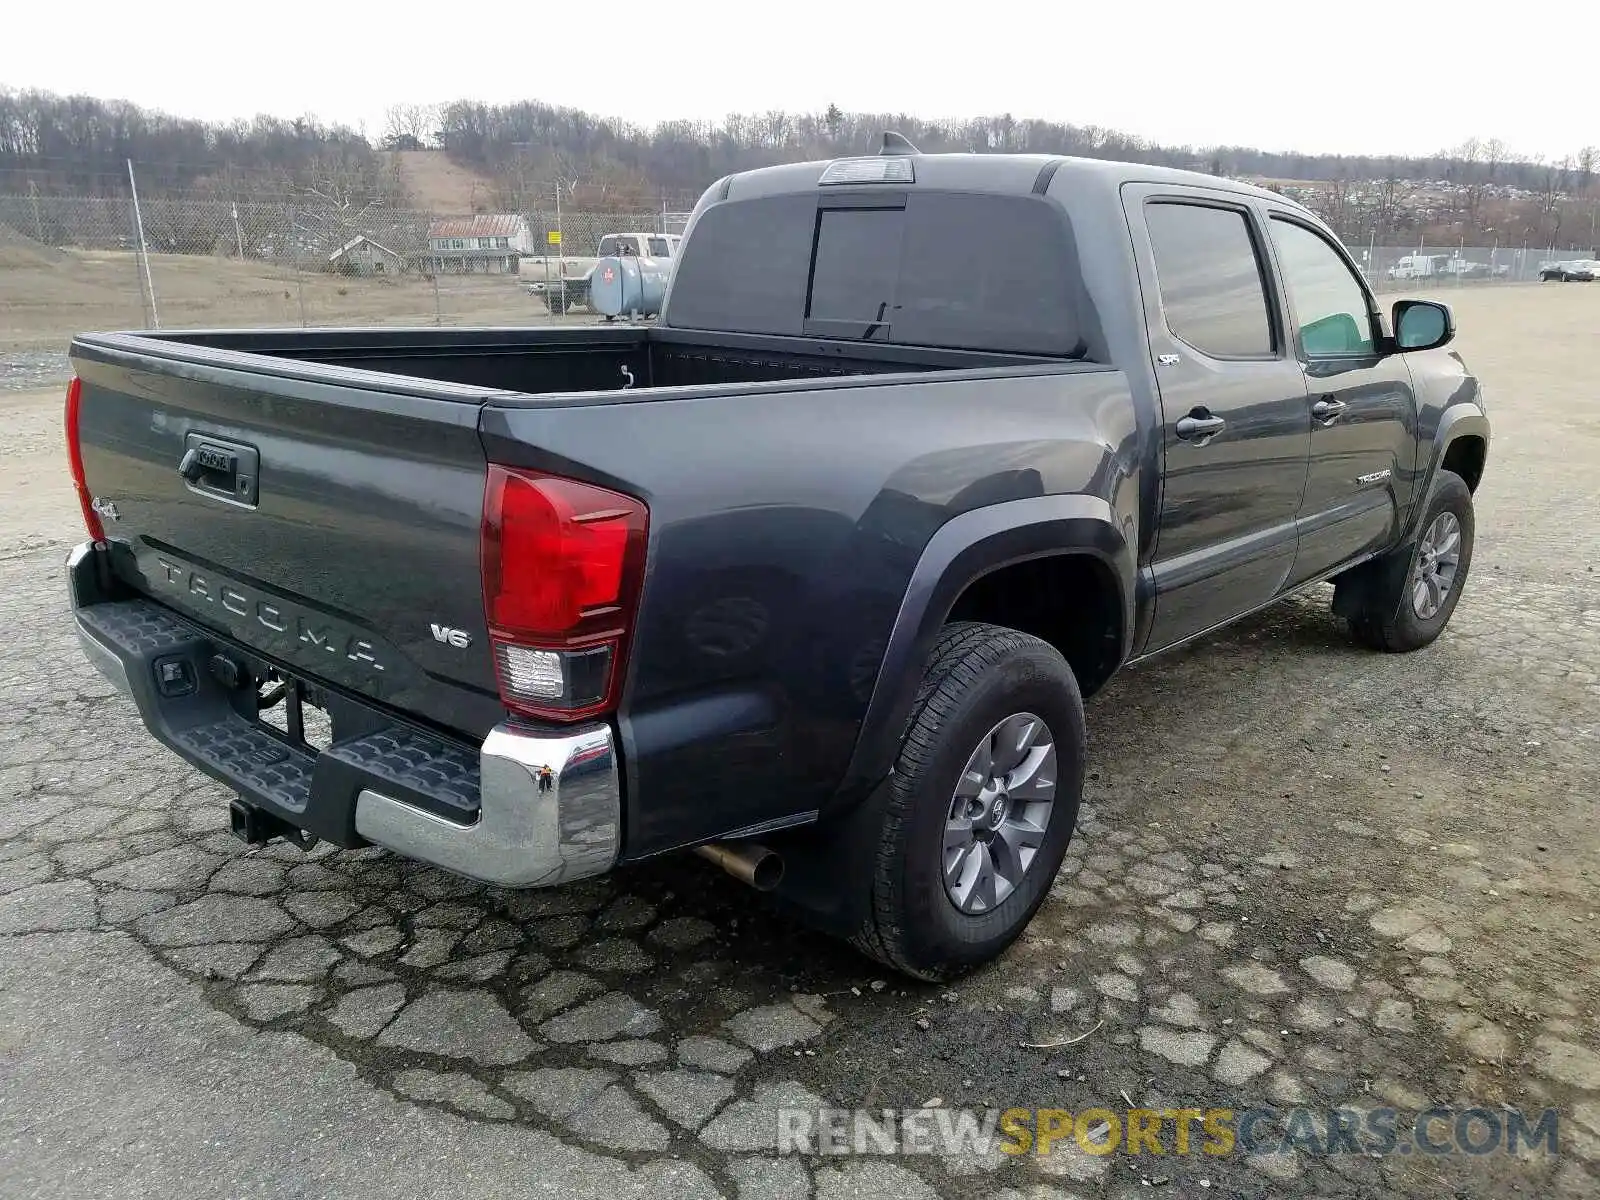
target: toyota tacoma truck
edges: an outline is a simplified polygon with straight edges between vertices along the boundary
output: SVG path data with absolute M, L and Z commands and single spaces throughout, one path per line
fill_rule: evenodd
M 544 887 L 690 849 L 910 977 L 946 979 L 1000 954 L 1040 907 L 1074 832 L 1086 766 L 1085 700 L 1118 671 L 1326 581 L 1355 641 L 1392 653 L 1428 647 L 1448 623 L 1468 577 L 1490 425 L 1445 304 L 1401 299 L 1385 314 L 1348 253 L 1315 215 L 1273 192 L 1178 170 L 1058 157 L 923 154 L 891 134 L 878 154 L 739 172 L 711 185 L 694 210 L 658 323 L 649 327 L 90 332 L 73 339 L 65 435 L 87 535 L 65 562 L 72 615 L 88 658 L 129 696 L 152 736 L 232 791 L 231 826 L 244 839 L 379 847 L 495 886 Z

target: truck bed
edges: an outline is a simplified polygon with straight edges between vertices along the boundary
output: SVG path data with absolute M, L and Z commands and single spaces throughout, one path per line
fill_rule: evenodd
M 248 363 L 248 370 L 279 374 L 293 372 L 292 363 L 313 363 L 461 385 L 538 395 L 771 382 L 857 375 L 979 369 L 1060 361 L 1012 354 L 890 346 L 865 347 L 858 342 L 689 331 L 655 327 L 594 325 L 581 327 L 364 329 L 204 331 L 136 335 L 136 341 L 144 352 L 182 356 L 196 350 L 208 361 Z M 104 335 L 102 344 L 130 344 L 129 335 Z

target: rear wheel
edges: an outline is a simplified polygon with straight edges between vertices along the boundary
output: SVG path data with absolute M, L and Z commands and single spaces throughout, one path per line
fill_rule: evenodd
M 995 958 L 1023 931 L 1047 893 L 1071 839 L 1081 795 L 1085 738 L 1082 702 L 1075 678 L 1059 652 L 1041 640 L 1010 629 L 978 623 L 954 623 L 943 630 L 926 671 L 893 774 L 878 837 L 869 918 L 854 942 L 869 955 L 907 974 L 930 981 L 948 978 Z
M 1451 471 L 1439 470 L 1420 520 L 1417 541 L 1394 551 L 1368 568 L 1358 602 L 1349 616 L 1352 633 L 1372 648 L 1393 652 L 1417 650 L 1433 642 L 1447 625 L 1464 587 L 1472 556 L 1475 528 L 1472 495 L 1463 478 Z

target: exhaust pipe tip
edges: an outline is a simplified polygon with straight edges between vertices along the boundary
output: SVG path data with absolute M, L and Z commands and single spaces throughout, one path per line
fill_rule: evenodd
M 729 874 L 759 891 L 770 892 L 778 886 L 784 876 L 784 862 L 782 856 L 764 846 L 753 843 L 709 843 L 695 847 L 695 853 L 720 867 Z

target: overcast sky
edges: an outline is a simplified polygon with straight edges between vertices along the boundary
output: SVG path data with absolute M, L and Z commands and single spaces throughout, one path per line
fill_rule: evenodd
M 495 0 L 408 6 L 405 0 L 277 0 L 230 3 L 162 0 L 141 4 L 75 0 L 67 11 L 30 3 L 9 4 L 0 41 L 0 85 L 127 99 L 176 114 L 212 119 L 309 113 L 382 133 L 384 109 L 395 102 L 544 100 L 641 123 L 771 109 L 905 111 L 929 117 L 1001 114 L 1109 126 L 1168 143 L 1250 145 L 1275 151 L 1428 154 L 1471 137 L 1499 137 L 1519 153 L 1557 158 L 1600 140 L 1600 6 L 1498 8 L 1491 24 L 1476 6 L 1396 0 L 1386 4 L 1140 0 L 884 4 L 863 0 L 605 2 L 593 4 Z

